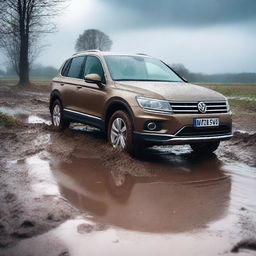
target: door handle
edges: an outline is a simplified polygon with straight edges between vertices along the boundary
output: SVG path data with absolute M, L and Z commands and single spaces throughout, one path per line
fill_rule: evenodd
M 77 89 L 81 89 L 83 87 L 81 86 L 77 86 Z
M 61 86 L 64 86 L 64 83 L 60 83 Z

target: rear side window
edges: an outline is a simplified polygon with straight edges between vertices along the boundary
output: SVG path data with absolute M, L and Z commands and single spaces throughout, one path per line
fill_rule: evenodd
M 90 74 L 97 74 L 102 78 L 102 82 L 105 83 L 105 79 L 104 72 L 102 65 L 100 61 L 97 57 L 93 56 L 87 56 L 85 68 L 83 74 L 84 72 L 84 76 Z
M 66 61 L 61 71 L 61 75 L 63 76 L 67 76 L 70 65 L 70 64 L 72 60 L 71 61 L 70 59 Z
M 71 62 L 68 72 L 67 76 L 69 77 L 78 78 L 82 78 L 82 68 L 84 63 L 85 57 L 83 56 L 79 56 L 81 57 L 76 57 L 71 60 Z

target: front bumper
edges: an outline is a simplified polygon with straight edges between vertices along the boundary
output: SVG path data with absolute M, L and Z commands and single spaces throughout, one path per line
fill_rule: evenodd
M 189 144 L 201 142 L 206 142 L 226 140 L 232 138 L 232 121 L 231 112 L 226 113 L 200 114 L 173 114 L 169 115 L 157 113 L 148 112 L 144 111 L 141 108 L 135 107 L 133 108 L 134 116 L 134 133 L 133 133 L 135 141 L 143 143 L 150 145 L 181 144 Z M 197 129 L 193 128 L 194 124 L 193 123 L 194 118 L 215 118 L 219 118 L 219 127 L 215 128 L 201 128 Z M 157 121 L 160 125 L 161 129 L 154 131 L 150 131 L 145 129 L 145 123 L 150 121 Z
M 134 138 L 136 142 L 143 143 L 151 145 L 170 145 L 187 144 L 191 144 L 193 143 L 204 142 L 221 141 L 230 139 L 234 136 L 231 134 L 220 135 L 214 136 L 204 136 L 184 137 L 166 134 L 146 133 L 144 133 L 134 132 Z

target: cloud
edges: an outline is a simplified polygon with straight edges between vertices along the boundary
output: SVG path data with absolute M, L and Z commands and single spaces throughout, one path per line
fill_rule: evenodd
M 256 36 L 254 32 L 256 25 L 256 0 L 157 0 L 71 0 L 69 7 L 58 21 L 59 32 L 48 36 L 50 45 L 38 60 L 45 65 L 52 65 L 59 67 L 65 59 L 74 53 L 74 47 L 76 39 L 85 29 L 94 28 L 104 31 L 113 41 L 113 51 L 133 53 L 144 52 L 170 63 L 182 63 L 192 71 L 197 72 L 217 73 L 221 72 L 240 72 L 244 71 L 255 72 L 256 68 L 255 58 L 256 54 Z
M 128 0 L 124 1 L 116 0 L 99 0 L 111 9 L 115 9 L 115 14 L 116 18 L 112 16 L 114 20 L 118 19 L 122 22 L 118 25 L 128 28 L 166 26 L 176 26 L 191 27 L 215 25 L 221 24 L 245 22 L 251 20 L 256 20 L 256 0 Z
M 255 72 L 256 68 L 255 58 L 256 54 L 256 50 L 254 46 L 256 43 L 256 37 L 252 34 L 237 28 L 232 30 L 232 27 L 227 25 L 220 27 L 206 27 L 199 30 L 174 28 L 164 28 L 141 30 L 126 31 L 113 36 L 114 45 L 112 51 L 133 53 L 142 52 L 161 59 L 169 64 L 176 63 L 183 63 L 190 71 L 207 73 L 244 72 Z M 131 37 L 132 40 L 126 39 Z

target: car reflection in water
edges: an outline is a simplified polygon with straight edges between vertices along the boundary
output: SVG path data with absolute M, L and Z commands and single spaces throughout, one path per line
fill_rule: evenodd
M 96 222 L 108 224 L 131 230 L 147 232 L 182 232 L 207 227 L 208 224 L 218 220 L 225 216 L 229 203 L 229 198 L 231 187 L 231 178 L 227 176 L 222 168 L 222 162 L 213 154 L 205 158 L 191 154 L 182 155 L 156 154 L 153 153 L 147 157 L 151 161 L 142 163 L 154 170 L 151 177 L 136 177 L 108 169 L 102 165 L 100 159 L 90 158 L 73 158 L 71 163 L 51 161 L 51 168 L 59 187 L 61 194 L 71 202 L 76 207 L 90 214 Z

